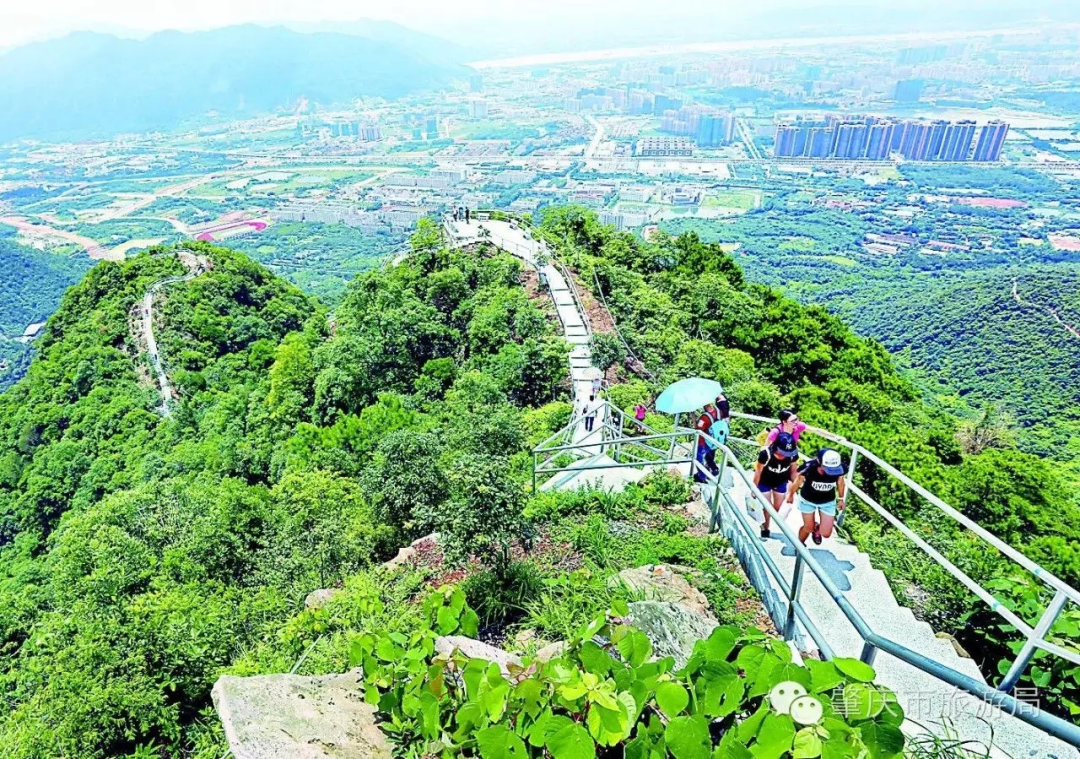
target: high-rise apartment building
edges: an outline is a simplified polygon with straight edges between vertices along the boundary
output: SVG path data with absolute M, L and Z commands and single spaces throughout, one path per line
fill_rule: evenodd
M 970 160 L 993 161 L 999 156 L 1009 125 L 999 121 L 991 122 L 980 129 L 973 120 L 951 122 L 940 120 L 929 122 L 910 120 L 902 121 L 872 116 L 845 116 L 829 115 L 819 120 L 799 119 L 793 122 L 781 122 L 776 125 L 774 155 L 778 157 L 799 157 L 880 160 L 886 160 L 895 152 L 910 161 L 940 161 L 961 162 Z M 978 131 L 978 140 L 972 156 L 972 146 Z
M 907 79 L 897 81 L 893 94 L 894 99 L 899 103 L 914 103 L 919 101 L 924 87 L 924 81 L 921 79 Z
M 1001 121 L 991 121 L 980 129 L 973 157 L 973 161 L 984 162 L 996 161 L 999 159 L 1008 130 L 1009 125 Z

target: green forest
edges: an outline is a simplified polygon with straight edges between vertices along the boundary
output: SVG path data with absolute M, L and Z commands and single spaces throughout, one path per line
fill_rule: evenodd
M 1022 245 L 1023 229 L 1033 223 L 1029 212 L 920 203 L 915 218 L 885 216 L 875 210 L 876 201 L 897 200 L 875 188 L 875 203 L 854 213 L 826 209 L 793 195 L 774 198 L 763 208 L 729 222 L 682 220 L 664 224 L 670 233 L 697 232 L 705 241 L 738 244 L 736 258 L 750 280 L 778 288 L 802 302 L 824 305 L 859 334 L 881 341 L 927 399 L 967 419 L 975 419 L 992 407 L 1001 419 L 1010 421 L 1010 433 L 1023 450 L 1058 460 L 1073 470 L 1073 482 L 1080 481 L 1078 438 L 1080 342 L 1045 310 L 1054 307 L 1065 321 L 1080 308 L 1080 265 L 1075 253 L 1053 250 L 1048 244 Z M 1040 190 L 1047 177 L 1033 172 L 1003 173 L 904 167 L 911 183 L 953 181 L 957 186 L 1022 198 Z M 868 233 L 906 235 L 922 244 L 934 239 L 965 244 L 969 249 L 934 255 L 914 245 L 891 255 L 872 254 L 862 247 Z M 1014 279 L 1026 302 L 1017 304 L 1011 293 Z
M 404 237 L 387 233 L 371 234 L 344 224 L 308 222 L 286 222 L 272 225 L 261 233 L 230 242 L 231 246 L 267 266 L 277 274 L 328 304 L 336 304 L 344 296 L 347 284 L 358 274 L 376 266 L 405 243 Z
M 873 669 L 852 660 L 794 665 L 789 648 L 754 622 L 753 596 L 722 538 L 703 534 L 670 508 L 688 500 L 687 483 L 661 474 L 618 494 L 530 492 L 530 449 L 569 421 L 567 354 L 551 304 L 517 260 L 487 247 L 447 251 L 434 224 L 421 223 L 409 259 L 355 276 L 332 314 L 321 303 L 242 254 L 197 242 L 183 246 L 212 262 L 212 271 L 164 289 L 157 304 L 160 348 L 181 402 L 165 419 L 127 319 L 150 284 L 184 271 L 171 248 L 157 248 L 121 263 L 101 262 L 63 296 L 24 379 L 0 396 L 0 682 L 8 708 L 0 718 L 0 753 L 13 759 L 220 758 L 226 748 L 209 690 L 221 674 L 341 672 L 359 665 L 369 680 L 368 694 L 401 755 L 423 755 L 437 738 L 448 755 L 589 757 L 615 746 L 630 756 L 694 757 L 717 746 L 722 756 L 895 757 L 905 748 L 894 696 L 873 683 Z M 739 410 L 766 412 L 791 404 L 808 420 L 861 441 L 1074 584 L 1080 577 L 1079 535 L 1061 531 L 1080 522 L 1057 468 L 1037 457 L 995 444 L 967 453 L 957 419 L 925 404 L 880 344 L 856 336 L 840 318 L 747 280 L 730 256 L 692 234 L 646 243 L 602 225 L 582 208 L 549 210 L 540 230 L 586 281 L 599 280 L 619 323 L 660 383 L 691 374 L 720 379 Z M 631 593 L 608 582 L 621 569 L 660 562 L 687 565 L 722 625 L 684 662 L 652 661 L 649 639 L 623 622 Z M 993 667 L 1009 643 L 996 628 L 963 622 L 977 611 L 948 579 L 882 539 L 887 528 L 857 513 L 851 535 L 911 594 L 918 613 L 959 635 Z M 482 634 L 532 655 L 537 644 L 518 641 L 520 631 L 569 644 L 564 653 L 519 682 L 460 662 L 467 693 L 441 674 L 431 649 L 434 634 Z M 824 733 L 768 712 L 764 697 L 777 682 L 796 679 L 815 694 L 841 686 L 874 708 L 841 716 L 828 705 Z M 997 561 L 880 484 L 881 496 L 979 580 L 998 577 Z M 438 531 L 440 554 L 393 574 L 378 567 L 404 545 Z M 1052 708 L 1066 712 L 1077 703 L 1077 672 L 1053 671 Z M 625 375 L 610 396 L 622 406 L 652 397 L 660 385 Z M 1019 609 L 1033 586 L 1016 576 L 1001 594 Z M 305 608 L 305 596 L 324 587 L 338 590 L 326 608 Z
M 0 341 L 0 391 L 9 386 L 24 373 L 32 357 L 32 345 L 15 341 L 30 324 L 42 322 L 55 310 L 66 288 L 79 280 L 93 263 L 84 258 L 72 258 L 40 252 L 15 242 L 15 230 L 0 224 L 0 270 L 5 274 L 0 280 Z

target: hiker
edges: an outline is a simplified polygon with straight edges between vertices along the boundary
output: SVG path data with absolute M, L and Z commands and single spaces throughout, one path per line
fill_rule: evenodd
M 599 377 L 594 377 L 591 382 L 591 399 L 595 399 L 599 395 L 602 385 L 602 381 Z
M 699 467 L 695 468 L 695 481 L 700 482 L 707 482 L 707 477 L 704 470 L 712 472 L 712 468 L 707 464 L 707 457 L 710 450 L 710 444 L 704 435 L 709 434 L 716 414 L 715 407 L 707 403 L 694 426 L 698 433 L 695 457 Z
M 705 457 L 705 462 L 711 472 L 715 475 L 719 475 L 719 468 L 716 463 L 716 453 L 721 445 L 725 445 L 730 434 L 729 418 L 730 414 L 730 406 L 725 396 L 721 395 L 716 397 L 716 402 L 713 408 L 712 421 L 709 431 L 708 450 Z
M 639 403 L 634 407 L 634 414 L 636 422 L 636 431 L 640 434 L 644 434 L 644 422 L 647 411 L 646 407 L 643 404 Z
M 753 479 L 754 484 L 760 493 L 765 494 L 775 511 L 779 512 L 790 487 L 797 476 L 798 449 L 793 436 L 787 432 L 780 432 L 772 444 L 762 449 L 759 453 Z M 761 528 L 761 538 L 770 538 L 770 515 L 767 509 L 764 513 L 764 521 Z
M 465 221 L 467 225 L 470 224 L 470 210 L 467 206 L 465 209 Z
M 592 398 L 590 401 L 584 404 L 582 410 L 586 433 L 592 433 L 597 411 L 597 405 L 592 402 Z
M 776 440 L 779 433 L 786 432 L 792 436 L 797 445 L 801 433 L 807 429 L 807 425 L 799 418 L 793 410 L 786 409 L 780 411 L 778 415 L 779 420 L 779 424 L 770 431 L 766 439 L 765 444 L 767 446 L 771 445 Z
M 804 543 L 811 534 L 815 544 L 820 545 L 823 539 L 832 535 L 838 508 L 842 510 L 845 506 L 846 484 L 844 477 L 845 472 L 839 452 L 829 448 L 823 448 L 818 452 L 817 457 L 807 462 L 799 470 L 795 486 L 787 496 L 787 502 L 792 503 L 797 492 L 799 496 L 799 509 L 804 523 L 799 532 L 799 540 Z M 820 512 L 820 521 L 815 518 L 816 512 Z

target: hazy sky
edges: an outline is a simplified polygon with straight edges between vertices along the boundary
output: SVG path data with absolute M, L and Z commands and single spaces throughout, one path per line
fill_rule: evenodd
M 815 6 L 850 6 L 857 16 L 896 11 L 921 15 L 931 24 L 943 13 L 955 14 L 963 8 L 979 8 L 978 15 L 992 25 L 995 16 L 987 8 L 1029 10 L 1034 6 L 1047 9 L 1066 8 L 1078 0 L 753 0 L 683 0 L 677 2 L 650 0 L 145 0 L 143 0 L 0 0 L 0 48 L 71 31 L 88 29 L 121 33 L 143 33 L 167 29 L 197 30 L 250 22 L 262 23 L 344 21 L 371 18 L 391 20 L 432 33 L 449 32 L 471 20 L 522 20 L 524 25 L 549 26 L 554 21 L 594 25 L 639 23 L 646 26 L 650 17 L 675 15 L 689 20 L 705 14 L 715 21 L 736 21 L 750 14 L 783 13 L 784 7 L 801 17 L 812 19 Z

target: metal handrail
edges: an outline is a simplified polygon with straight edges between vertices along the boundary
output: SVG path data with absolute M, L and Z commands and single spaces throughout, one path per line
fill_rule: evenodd
M 1070 586 L 998 538 L 864 447 L 843 437 L 819 428 L 807 427 L 807 431 L 853 451 L 847 479 L 847 486 L 865 505 L 878 514 L 924 551 L 928 556 L 989 606 L 991 610 L 1017 629 L 1025 638 L 1025 644 L 998 687 L 1002 690 L 1012 690 L 1029 663 L 1036 649 L 1040 649 L 1076 664 L 1080 664 L 1080 653 L 1068 650 L 1044 639 L 1066 604 L 1057 602 L 1057 596 L 1080 604 L 1080 592 Z M 1047 606 L 1034 628 L 1002 604 L 997 598 L 939 552 L 853 482 L 856 469 L 854 464 L 858 455 L 868 459 L 959 523 L 964 526 L 1054 590 L 1054 598 Z M 778 425 L 778 419 L 732 411 L 731 416 Z M 1040 628 L 1045 628 L 1041 634 L 1035 635 Z
M 808 567 L 864 643 L 860 659 L 871 665 L 878 649 L 950 685 L 973 695 L 1074 746 L 1080 746 L 1080 727 L 1052 715 L 1028 709 L 1002 688 L 998 689 L 931 659 L 875 632 L 848 600 L 802 542 L 753 484 L 752 480 L 729 445 L 695 429 L 677 427 L 674 431 L 604 442 L 606 446 L 649 440 L 668 440 L 673 452 L 679 442 L 679 452 L 655 462 L 616 462 L 550 470 L 543 472 L 566 471 L 583 472 L 624 467 L 639 468 L 689 464 L 691 475 L 700 474 L 714 490 L 710 531 L 716 530 L 720 513 L 719 501 L 723 500 L 744 536 L 754 536 L 749 521 L 722 486 L 722 474 L 714 475 L 697 460 L 697 447 L 701 438 L 723 451 L 723 467 L 731 466 L 754 498 L 770 516 L 795 551 L 796 561 L 790 583 L 760 542 L 753 539 L 745 541 L 752 549 L 786 598 L 788 619 L 782 627 L 785 639 L 791 639 L 795 632 L 795 619 L 801 624 L 826 659 L 833 658 L 833 652 L 821 632 L 809 618 L 799 599 L 804 570 Z M 1064 605 L 1064 594 L 1059 593 L 1034 631 L 1021 621 L 1027 641 L 1012 669 L 1028 661 L 1037 647 L 1057 654 L 1056 647 L 1042 640 Z M 575 448 L 596 448 L 598 443 L 583 442 L 574 445 L 547 447 L 545 451 L 564 451 Z M 740 417 L 772 422 L 767 418 L 737 413 Z M 846 438 L 826 433 L 835 442 L 847 444 Z M 686 456 L 687 437 L 691 447 Z

